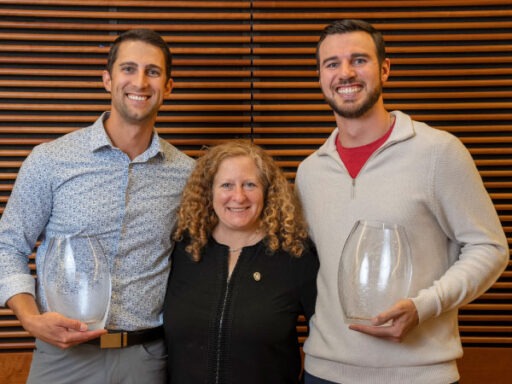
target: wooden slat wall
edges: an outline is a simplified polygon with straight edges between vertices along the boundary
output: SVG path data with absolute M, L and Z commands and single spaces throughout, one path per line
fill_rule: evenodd
M 159 31 L 171 47 L 174 56 L 172 76 L 175 82 L 174 91 L 159 113 L 157 125 L 160 134 L 190 155 L 198 156 L 202 146 L 237 137 L 250 137 L 251 86 L 250 1 L 27 1 L 17 1 L 0 1 L 0 214 L 8 198 L 19 167 L 34 146 L 91 123 L 110 105 L 110 98 L 103 88 L 101 78 L 109 46 L 119 33 L 131 28 L 146 27 Z M 0 309 L 0 351 L 32 350 L 34 340 L 22 329 L 9 309 Z
M 404 1 L 253 1 L 254 140 L 273 154 L 292 178 L 301 159 L 319 146 L 333 129 L 334 119 L 319 90 L 314 54 L 319 31 L 332 20 L 346 17 L 367 19 L 383 31 L 391 61 L 391 75 L 384 92 L 387 109 L 399 109 L 438 128 L 449 131 L 460 137 L 472 154 L 494 202 L 511 243 L 512 229 L 512 3 L 508 1 Z M 512 345 L 512 272 L 510 266 L 492 289 L 475 302 L 464 307 L 460 312 L 460 328 L 464 344 L 468 346 L 497 345 Z
M 373 23 L 384 32 L 392 63 L 390 79 L 385 88 L 385 101 L 388 109 L 400 109 L 431 125 L 454 133 L 466 144 L 474 158 L 497 209 L 510 243 L 512 236 L 512 6 L 511 0 L 277 1 L 152 1 L 0 0 L 0 214 L 8 198 L 20 164 L 35 145 L 89 124 L 109 105 L 109 95 L 102 89 L 101 78 L 109 45 L 121 31 L 136 27 L 152 27 L 164 36 L 174 55 L 173 76 L 176 88 L 160 113 L 156 127 L 165 138 L 192 156 L 199 156 L 202 146 L 237 137 L 252 138 L 274 155 L 292 181 L 299 162 L 321 144 L 334 127 L 334 119 L 319 90 L 314 54 L 319 34 L 324 25 L 337 18 L 363 18 Z M 512 343 L 512 265 L 482 298 L 463 308 L 459 314 L 464 346 L 491 346 L 510 347 Z M 0 352 L 30 351 L 34 341 L 24 332 L 8 309 L 0 309 Z

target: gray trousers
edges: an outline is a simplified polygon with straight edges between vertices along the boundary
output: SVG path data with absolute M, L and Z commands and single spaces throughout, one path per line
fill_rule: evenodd
M 167 355 L 164 341 L 160 340 L 140 345 L 118 349 L 101 349 L 97 345 L 83 344 L 64 350 L 36 339 L 36 348 L 34 352 L 29 377 L 26 384 L 117 384 L 136 384 L 147 383 L 162 384 L 167 382 Z

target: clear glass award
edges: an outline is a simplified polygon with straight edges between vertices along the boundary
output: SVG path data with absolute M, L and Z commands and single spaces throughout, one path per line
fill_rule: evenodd
M 99 242 L 96 238 L 87 236 L 51 237 L 45 257 L 42 276 L 42 282 L 50 311 L 59 313 L 69 318 L 77 319 L 88 324 L 88 329 L 91 330 L 104 328 L 110 302 L 111 292 L 111 279 L 109 265 Z
M 345 317 L 345 322 L 351 324 L 371 324 L 370 320 L 380 313 L 392 307 L 398 300 L 407 298 L 409 292 L 412 276 L 411 253 L 405 230 L 401 225 L 374 221 L 361 220 L 356 222 L 343 248 L 338 271 L 338 288 L 340 301 Z

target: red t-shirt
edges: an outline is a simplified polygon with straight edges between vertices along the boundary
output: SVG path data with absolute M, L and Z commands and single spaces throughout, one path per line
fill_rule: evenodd
M 339 133 L 336 139 L 336 149 L 342 161 L 345 165 L 351 177 L 356 179 L 356 177 L 368 159 L 389 137 L 394 127 L 394 121 L 393 124 L 385 135 L 373 142 L 362 146 L 350 148 L 346 148 L 342 146 L 339 140 Z

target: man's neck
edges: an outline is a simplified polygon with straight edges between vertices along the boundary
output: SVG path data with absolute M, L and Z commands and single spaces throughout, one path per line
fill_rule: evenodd
M 154 121 L 141 124 L 129 124 L 116 118 L 111 115 L 104 123 L 105 129 L 113 145 L 128 155 L 128 157 L 132 160 L 144 152 L 149 147 L 153 133 Z
M 345 118 L 336 115 L 336 120 L 339 130 L 339 139 L 342 146 L 346 148 L 359 147 L 373 142 L 383 136 L 384 136 L 391 126 L 393 121 L 392 115 L 383 108 L 358 118 Z

